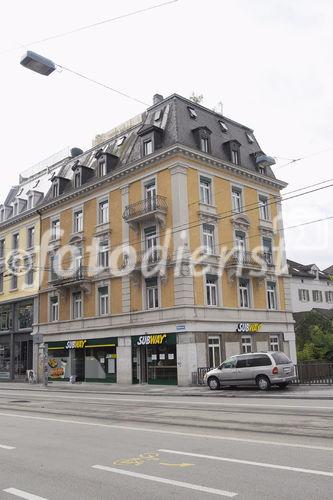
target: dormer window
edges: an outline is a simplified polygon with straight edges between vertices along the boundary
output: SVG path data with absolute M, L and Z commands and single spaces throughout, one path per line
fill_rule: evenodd
M 246 135 L 247 139 L 250 144 L 253 144 L 255 141 L 254 137 L 252 133 L 246 133 Z
M 153 150 L 153 146 L 152 141 L 150 138 L 149 140 L 143 141 L 143 155 L 146 156 L 150 154 L 152 154 Z
M 106 169 L 106 163 L 103 157 L 103 159 L 98 162 L 98 176 L 101 177 L 105 176 L 107 172 Z
M 237 164 L 239 164 L 239 150 L 233 149 L 231 151 L 231 162 Z
M 59 184 L 58 180 L 54 181 L 53 180 L 52 191 L 52 197 L 55 198 L 58 196 L 59 196 Z
M 79 188 L 81 185 L 81 169 L 77 169 L 74 174 L 74 186 L 75 188 Z
M 200 150 L 205 153 L 210 153 L 211 151 L 211 146 L 210 139 L 211 131 L 208 127 L 204 126 L 205 127 L 199 127 L 195 129 L 192 131 L 194 135 L 196 143 Z
M 266 175 L 266 167 L 262 166 L 258 166 L 257 168 L 259 173 L 265 175 Z
M 100 149 L 95 153 L 95 157 L 98 161 L 97 166 L 97 174 L 100 178 L 106 175 L 112 171 L 117 165 L 119 160 L 119 156 L 106 152 L 105 152 L 101 149 Z
M 231 140 L 224 143 L 223 146 L 228 157 L 229 161 L 237 165 L 239 165 L 241 161 L 240 160 L 240 148 L 241 144 L 236 140 Z
M 13 216 L 16 216 L 18 212 L 18 207 L 17 203 L 14 203 L 13 206 Z
M 224 132 L 224 133 L 228 131 L 228 127 L 224 121 L 220 120 L 219 119 L 219 124 L 221 128 L 222 132 Z
M 28 210 L 32 209 L 33 207 L 33 195 L 29 195 L 28 199 L 28 203 L 27 206 Z
M 162 109 L 158 110 L 157 110 L 154 115 L 154 121 L 159 121 L 161 119 L 162 115 Z
M 188 107 L 188 111 L 191 119 L 196 119 L 197 117 L 197 113 L 195 109 L 189 106 Z

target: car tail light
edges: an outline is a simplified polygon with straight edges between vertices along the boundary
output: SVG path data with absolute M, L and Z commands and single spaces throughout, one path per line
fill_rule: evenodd
M 278 374 L 278 367 L 275 366 L 272 370 L 272 373 L 273 375 Z

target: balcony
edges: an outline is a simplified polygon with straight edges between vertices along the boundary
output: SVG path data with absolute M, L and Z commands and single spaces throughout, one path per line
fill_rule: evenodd
M 123 214 L 123 219 L 137 229 L 139 224 L 143 222 L 150 221 L 157 222 L 163 226 L 165 226 L 166 222 L 166 215 L 168 210 L 167 201 L 165 197 L 157 195 L 152 198 L 148 198 L 132 204 L 126 206 L 125 210 Z
M 124 266 L 129 265 L 129 271 L 133 278 L 139 278 L 140 275 L 146 272 L 159 277 L 164 278 L 166 274 L 166 267 L 170 265 L 171 261 L 171 256 L 166 252 L 168 251 L 161 248 L 157 248 L 155 249 L 151 249 L 147 251 L 141 251 L 136 253 L 136 258 L 134 262 L 134 257 L 130 261 L 130 263 L 126 262 Z M 156 272 L 152 272 L 156 267 Z
M 247 275 L 252 272 L 255 272 L 257 277 L 261 277 L 259 276 L 265 277 L 268 270 L 273 267 L 271 254 L 262 254 L 253 252 L 245 251 L 236 251 L 228 257 L 226 262 L 225 267 L 228 271 L 229 278 L 236 276 L 243 276 Z
M 62 271 L 62 275 L 58 274 L 56 271 L 52 270 L 51 275 L 49 282 L 56 288 L 61 288 L 78 287 L 85 291 L 90 292 L 90 278 L 88 275 L 86 266 L 80 266 L 79 268 L 73 269 L 66 269 Z

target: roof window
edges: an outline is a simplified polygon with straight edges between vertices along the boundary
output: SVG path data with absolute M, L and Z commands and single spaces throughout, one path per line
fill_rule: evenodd
M 156 111 L 154 117 L 154 121 L 159 121 L 161 119 L 162 115 L 162 109 L 160 109 Z
M 189 106 L 188 105 L 188 109 L 190 117 L 190 118 L 195 119 L 197 118 L 197 113 L 195 109 Z
M 117 147 L 121 146 L 124 142 L 126 138 L 126 136 L 121 136 L 123 137 L 118 138 L 116 145 Z
M 228 131 L 228 127 L 224 121 L 220 120 L 219 119 L 219 123 L 222 130 L 222 132 L 226 132 Z
M 246 133 L 246 136 L 249 143 L 252 144 L 255 142 L 254 137 L 252 133 Z

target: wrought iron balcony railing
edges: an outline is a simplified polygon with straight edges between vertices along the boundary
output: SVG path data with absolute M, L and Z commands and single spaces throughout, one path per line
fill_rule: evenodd
M 227 267 L 232 267 L 237 266 L 247 268 L 257 268 L 259 269 L 263 266 L 261 261 L 265 260 L 262 254 L 255 253 L 247 251 L 235 251 L 229 258 L 227 262 Z
M 166 214 L 168 209 L 167 201 L 165 197 L 159 195 L 153 196 L 155 197 L 145 199 L 135 203 L 126 206 L 123 216 L 124 220 L 128 221 L 143 217 L 147 215 L 158 211 L 159 212 Z
M 51 270 L 50 282 L 56 286 L 66 285 L 70 285 L 88 280 L 87 270 L 86 266 L 80 266 L 76 268 L 65 269 L 60 273 L 55 270 Z

